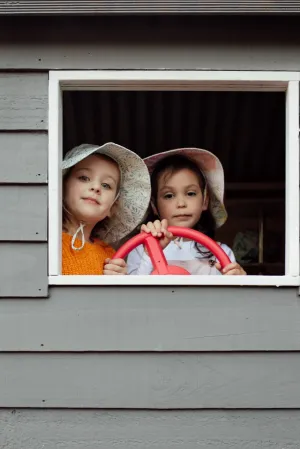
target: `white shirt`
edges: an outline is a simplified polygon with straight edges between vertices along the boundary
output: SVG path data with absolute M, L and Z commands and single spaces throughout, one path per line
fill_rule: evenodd
M 181 240 L 171 241 L 163 251 L 169 265 L 181 266 L 194 275 L 217 275 L 222 274 L 211 263 L 216 261 L 215 255 L 209 258 L 204 254 L 202 255 L 197 249 L 194 241 L 185 241 Z M 153 270 L 152 262 L 146 253 L 143 245 L 140 245 L 130 253 L 127 260 L 128 275 L 150 275 Z M 235 257 L 233 252 L 227 245 L 219 243 L 220 246 L 232 262 L 236 262 Z M 204 252 L 207 250 L 199 245 Z

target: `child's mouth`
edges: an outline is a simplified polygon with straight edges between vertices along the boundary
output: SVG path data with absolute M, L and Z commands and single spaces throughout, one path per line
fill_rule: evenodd
M 191 218 L 191 215 L 183 214 L 179 215 L 174 216 L 174 218 L 179 219 L 186 219 Z
M 84 198 L 84 202 L 85 201 L 91 204 L 99 205 L 98 201 L 96 199 L 92 198 Z

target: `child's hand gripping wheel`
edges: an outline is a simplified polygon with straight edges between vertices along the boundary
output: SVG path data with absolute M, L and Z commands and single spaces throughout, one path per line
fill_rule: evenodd
M 113 259 L 120 258 L 124 259 L 131 251 L 141 244 L 145 245 L 154 268 L 152 275 L 191 275 L 188 271 L 181 267 L 173 266 L 168 265 L 167 261 L 157 239 L 151 235 L 144 232 L 134 237 L 124 244 L 114 255 Z M 193 240 L 207 248 L 217 259 L 223 268 L 231 262 L 229 258 L 219 245 L 212 239 L 200 232 L 187 228 L 171 226 L 167 228 L 174 236 L 186 238 Z

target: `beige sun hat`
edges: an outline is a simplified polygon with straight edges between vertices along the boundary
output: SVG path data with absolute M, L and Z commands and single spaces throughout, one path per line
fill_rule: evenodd
M 150 173 L 151 175 L 158 162 L 167 157 L 178 155 L 184 155 L 195 163 L 203 174 L 206 180 L 209 194 L 209 208 L 215 220 L 217 227 L 221 227 L 227 219 L 227 213 L 224 204 L 224 173 L 222 165 L 219 159 L 212 153 L 206 150 L 197 148 L 182 148 L 178 149 L 175 149 L 153 155 L 144 159 Z
M 64 176 L 69 170 L 72 167 L 89 156 L 96 153 L 105 155 L 111 158 L 118 164 L 121 174 L 120 189 L 118 197 L 116 213 L 106 221 L 105 229 L 98 230 L 98 237 L 108 243 L 112 243 L 117 242 L 126 236 L 138 226 L 144 218 L 146 214 L 150 200 L 151 192 L 150 176 L 147 167 L 142 159 L 135 153 L 126 148 L 114 143 L 110 142 L 101 146 L 89 144 L 82 144 L 72 149 L 66 154 L 62 164 L 62 172 Z

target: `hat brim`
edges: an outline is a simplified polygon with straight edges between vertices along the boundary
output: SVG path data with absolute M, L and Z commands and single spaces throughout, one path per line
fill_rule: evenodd
M 206 179 L 208 188 L 210 201 L 209 202 L 209 208 L 216 222 L 216 227 L 220 227 L 227 221 L 227 212 L 224 203 L 224 173 L 222 165 L 219 159 L 212 153 L 206 150 L 198 148 L 179 148 L 156 154 L 155 154 L 144 159 L 144 161 L 151 175 L 158 162 L 168 157 L 178 155 L 184 155 L 195 163 L 201 171 Z
M 72 167 L 92 154 L 102 154 L 111 158 L 118 164 L 121 174 L 121 181 L 120 190 L 116 206 L 116 213 L 111 217 L 105 221 L 105 228 L 98 230 L 98 237 L 108 243 L 114 243 L 119 241 L 135 229 L 143 220 L 147 211 L 150 200 L 151 194 L 150 176 L 147 168 L 144 162 L 137 154 L 126 148 L 112 142 L 108 142 L 101 146 L 85 144 L 81 145 L 70 151 L 72 157 L 67 157 L 62 163 L 62 167 L 63 175 L 67 173 Z

